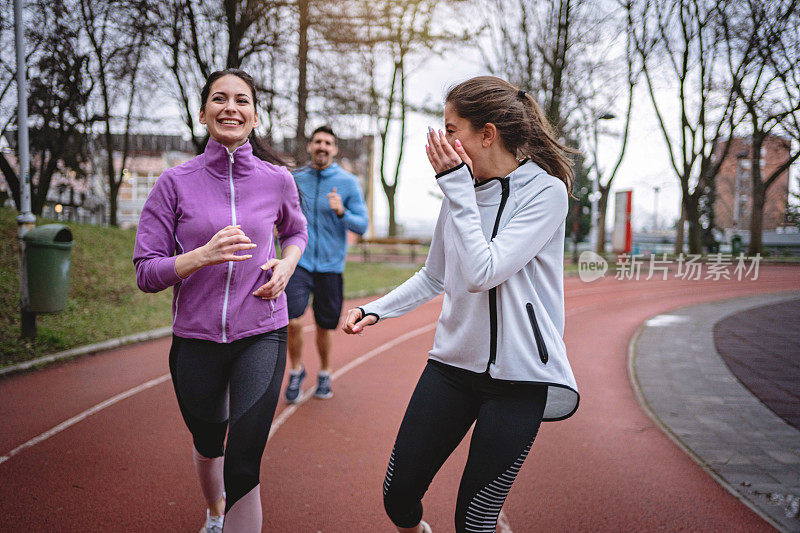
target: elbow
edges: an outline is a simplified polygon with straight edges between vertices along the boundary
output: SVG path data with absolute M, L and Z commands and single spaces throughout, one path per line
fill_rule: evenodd
M 160 291 L 161 289 L 154 286 L 150 284 L 148 284 L 146 280 L 137 277 L 137 283 L 138 287 L 142 292 L 149 293 L 155 293 Z
M 136 279 L 138 288 L 143 292 L 148 293 L 154 293 L 158 292 L 165 287 L 158 287 L 149 281 L 144 268 L 140 268 L 137 264 L 136 275 Z
M 471 293 L 478 293 L 483 292 L 487 290 L 482 284 L 471 281 L 466 281 L 466 287 L 467 291 Z
M 346 228 L 351 231 L 359 235 L 363 235 L 366 231 L 368 227 L 368 223 L 366 218 L 361 218 L 357 219 L 353 219 L 349 220 L 346 224 Z
M 487 291 L 497 285 L 493 281 L 493 276 L 486 272 L 465 273 L 465 283 L 467 291 L 471 293 L 478 293 Z

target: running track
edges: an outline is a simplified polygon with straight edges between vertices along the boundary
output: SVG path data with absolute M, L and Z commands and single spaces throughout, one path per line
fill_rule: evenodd
M 718 485 L 660 431 L 638 406 L 627 373 L 627 345 L 640 324 L 651 316 L 692 304 L 751 294 L 797 289 L 800 284 L 800 269 L 762 265 L 758 281 L 617 281 L 607 278 L 587 284 L 571 277 L 566 283 L 567 328 L 565 338 L 582 397 L 579 412 L 568 421 L 544 424 L 504 508 L 504 521 L 499 531 L 769 531 L 770 526 Z M 0 531 L 198 531 L 204 511 L 191 460 L 191 439 L 179 416 L 170 381 L 166 381 L 168 338 L 115 350 L 0 381 L 0 456 L 8 457 L 0 466 Z M 381 485 L 388 456 L 403 412 L 426 358 L 441 302 L 438 298 L 400 319 L 387 320 L 358 338 L 337 333 L 332 360 L 337 373 L 333 401 L 310 400 L 296 409 L 280 404 L 261 470 L 265 532 L 390 532 L 391 524 L 382 512 Z M 436 532 L 450 531 L 460 471 L 466 459 L 466 441 L 443 467 L 425 499 L 426 517 Z M 304 387 L 313 388 L 317 364 L 311 328 L 307 328 L 305 357 L 310 376 Z M 26 448 L 22 446 L 82 412 L 86 417 Z M 87 416 L 85 411 L 112 398 L 118 401 Z

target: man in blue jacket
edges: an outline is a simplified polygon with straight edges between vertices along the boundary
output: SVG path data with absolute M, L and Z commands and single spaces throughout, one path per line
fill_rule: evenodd
M 329 356 L 331 344 L 331 331 L 337 327 L 343 302 L 343 273 L 347 249 L 347 230 L 362 234 L 366 231 L 368 222 L 364 200 L 357 178 L 332 161 L 338 152 L 335 135 L 329 126 L 321 126 L 313 132 L 307 148 L 312 163 L 295 171 L 294 175 L 301 197 L 301 205 L 308 224 L 308 244 L 295 272 L 286 287 L 289 318 L 287 346 L 291 366 L 290 381 L 284 396 L 290 404 L 300 400 L 301 385 L 306 373 L 302 363 L 302 327 L 300 320 L 308 305 L 309 297 L 313 292 L 313 309 L 316 326 L 316 343 L 321 362 L 315 397 L 325 399 L 333 397 L 330 380 Z

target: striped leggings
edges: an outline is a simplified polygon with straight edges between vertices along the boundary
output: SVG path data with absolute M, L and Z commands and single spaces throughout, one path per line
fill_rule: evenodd
M 477 374 L 434 361 L 429 361 L 413 394 L 401 425 L 390 459 L 383 487 L 384 505 L 389 517 L 397 527 L 410 528 L 421 522 L 423 511 L 421 501 L 435 475 L 464 437 L 471 426 L 475 423 L 467 460 L 458 492 L 454 527 L 458 533 L 494 532 L 501 508 L 517 474 L 531 447 L 542 420 L 547 394 L 547 385 L 495 381 L 485 374 Z

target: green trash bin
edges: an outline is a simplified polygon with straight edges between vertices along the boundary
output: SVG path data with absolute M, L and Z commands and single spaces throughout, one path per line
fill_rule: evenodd
M 37 227 L 27 232 L 23 237 L 25 244 L 25 253 L 29 304 L 28 311 L 36 313 L 53 313 L 61 311 L 66 307 L 69 284 L 69 273 L 73 238 L 71 230 L 67 226 L 60 224 L 50 224 Z
M 731 239 L 731 252 L 733 256 L 737 256 L 741 253 L 742 245 L 742 237 L 736 233 Z

